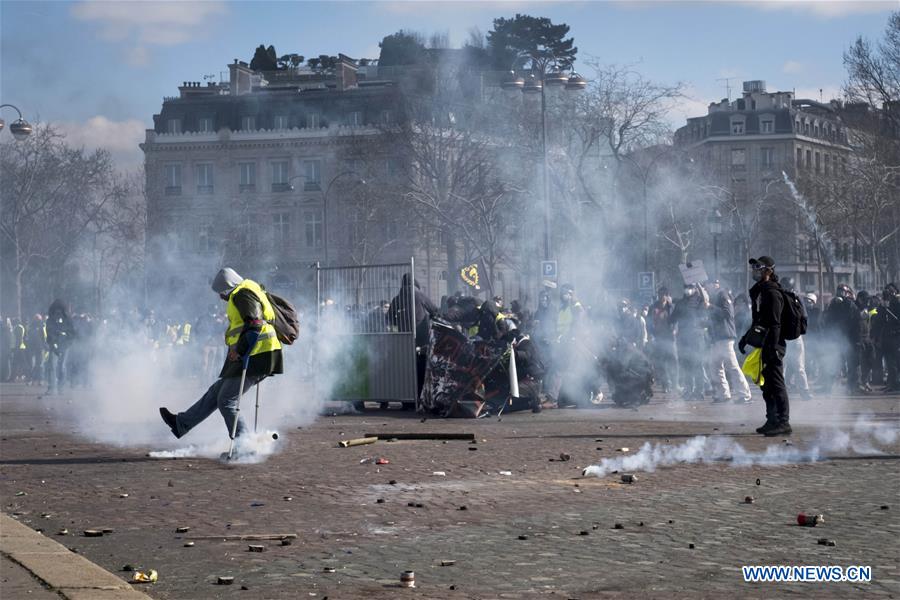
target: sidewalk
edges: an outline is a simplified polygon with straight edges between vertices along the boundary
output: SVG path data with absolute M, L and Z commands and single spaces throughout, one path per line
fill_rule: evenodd
M 0 552 L 3 570 L 3 593 L 9 597 L 21 597 L 25 594 L 38 600 L 61 598 L 72 600 L 146 600 L 150 597 L 133 589 L 130 584 L 56 542 L 31 529 L 5 514 L 0 514 Z

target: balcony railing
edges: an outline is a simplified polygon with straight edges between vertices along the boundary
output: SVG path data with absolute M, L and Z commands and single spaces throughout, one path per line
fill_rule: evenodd
M 291 191 L 291 187 L 289 183 L 285 182 L 279 183 L 272 183 L 271 188 L 272 192 L 280 193 L 287 192 Z
M 165 196 L 180 196 L 182 192 L 181 186 L 165 186 Z

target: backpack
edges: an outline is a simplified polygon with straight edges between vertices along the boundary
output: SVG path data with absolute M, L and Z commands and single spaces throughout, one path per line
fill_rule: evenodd
M 807 332 L 808 316 L 804 304 L 797 294 L 791 291 L 781 290 L 783 297 L 783 307 L 781 321 L 781 332 L 785 340 L 796 340 Z
M 300 330 L 299 318 L 295 307 L 287 300 L 271 292 L 265 291 L 266 295 L 269 302 L 272 306 L 275 313 L 275 318 L 273 324 L 277 338 L 283 345 L 290 345 L 294 343 L 299 336 Z

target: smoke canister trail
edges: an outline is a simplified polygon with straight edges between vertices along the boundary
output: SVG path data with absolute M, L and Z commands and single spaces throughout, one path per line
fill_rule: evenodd
M 675 465 L 726 461 L 736 466 L 769 465 L 781 465 L 821 460 L 823 452 L 850 451 L 857 454 L 880 454 L 878 446 L 895 443 L 898 438 L 898 428 L 886 425 L 857 422 L 851 432 L 833 431 L 822 431 L 817 442 L 802 450 L 792 445 L 774 444 L 759 452 L 749 451 L 729 437 L 694 437 L 676 446 L 645 443 L 637 453 L 627 456 L 602 459 L 599 464 L 589 466 L 583 470 L 583 476 L 603 477 L 615 471 L 640 471 L 651 472 L 660 467 Z

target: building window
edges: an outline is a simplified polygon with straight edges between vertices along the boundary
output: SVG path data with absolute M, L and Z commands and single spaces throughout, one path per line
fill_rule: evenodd
M 813 134 L 815 137 L 819 137 L 819 135 L 820 129 L 818 124 L 815 124 L 813 130 Z
M 809 122 L 804 122 L 804 134 L 808 136 L 809 136 L 810 132 L 810 126 Z
M 384 223 L 384 228 L 385 240 L 389 242 L 395 241 L 399 239 L 400 235 L 399 234 L 400 228 L 399 223 L 395 220 L 389 220 Z
M 768 134 L 774 132 L 774 121 L 770 120 L 761 120 L 760 127 L 761 133 Z
M 741 202 L 745 200 L 747 195 L 747 180 L 743 178 L 733 178 L 732 181 L 732 193 L 735 201 Z
M 745 122 L 742 120 L 735 120 L 731 122 L 731 131 L 732 135 L 743 135 L 745 132 Z
M 214 189 L 213 178 L 213 164 L 197 164 L 196 168 L 197 194 L 212 194 Z
M 274 118 L 274 129 L 278 130 L 289 129 L 289 120 L 287 115 L 276 115 Z
M 345 170 L 353 172 L 362 176 L 367 172 L 366 166 L 366 162 L 361 159 L 351 159 L 346 161 Z
M 255 214 L 244 214 L 241 219 L 240 224 L 240 234 L 239 238 L 242 251 L 246 253 L 255 251 L 257 247 L 257 230 L 259 217 Z
M 824 172 L 826 175 L 830 173 L 831 167 L 831 156 L 825 153 L 824 158 Z
M 275 161 L 271 162 L 272 180 L 271 188 L 273 192 L 282 192 L 289 191 L 289 186 L 288 182 L 289 178 L 288 169 L 289 164 L 288 161 Z
M 319 248 L 322 246 L 323 232 L 323 214 L 321 210 L 316 209 L 304 211 L 305 229 L 305 245 L 309 248 Z
M 775 152 L 774 148 L 761 148 L 761 163 L 764 168 L 770 168 L 774 166 L 775 158 Z
M 242 131 L 252 131 L 256 129 L 256 121 L 255 116 L 242 116 L 241 119 L 241 127 L 240 127 Z
M 182 190 L 182 168 L 180 164 L 166 164 L 164 168 L 165 174 L 165 195 L 180 195 Z
M 306 128 L 321 128 L 321 115 L 318 113 L 308 113 L 306 116 Z
M 243 162 L 239 164 L 240 181 L 239 179 L 239 190 L 242 192 L 255 190 L 256 186 L 256 163 L 252 162 Z
M 290 215 L 286 213 L 277 213 L 273 215 L 273 222 L 274 230 L 273 232 L 274 242 L 277 248 L 284 248 L 288 246 L 290 242 Z
M 802 166 L 802 157 L 803 157 L 801 148 L 797 148 L 796 151 L 796 165 L 794 165 L 798 168 Z
M 194 251 L 201 253 L 206 254 L 216 251 L 215 240 L 216 242 L 215 230 L 211 224 L 207 223 L 203 223 L 199 228 L 195 239 Z
M 820 174 L 821 170 L 821 155 L 819 151 L 815 152 L 815 172 Z
M 214 132 L 213 117 L 201 117 L 198 121 L 198 131 L 205 133 Z
M 807 168 L 811 167 L 812 163 L 812 152 L 809 148 L 805 152 L 805 165 Z
M 307 190 L 321 190 L 321 160 L 315 159 L 311 160 L 304 160 L 305 183 L 304 188 Z
M 381 113 L 381 120 L 382 124 L 389 124 L 393 122 L 393 115 L 392 111 L 388 110 L 383 110 Z
M 363 126 L 363 113 L 360 111 L 353 111 L 348 114 L 347 119 L 347 124 L 350 126 Z
M 731 164 L 733 169 L 738 170 L 742 170 L 746 168 L 746 154 L 745 149 L 731 149 Z
M 398 159 L 393 157 L 385 159 L 385 172 L 388 177 L 392 177 L 396 176 L 401 173 L 401 168 L 400 163 Z
M 182 123 L 181 119 L 168 119 L 167 122 L 167 127 L 166 131 L 170 134 L 178 134 L 182 133 Z

